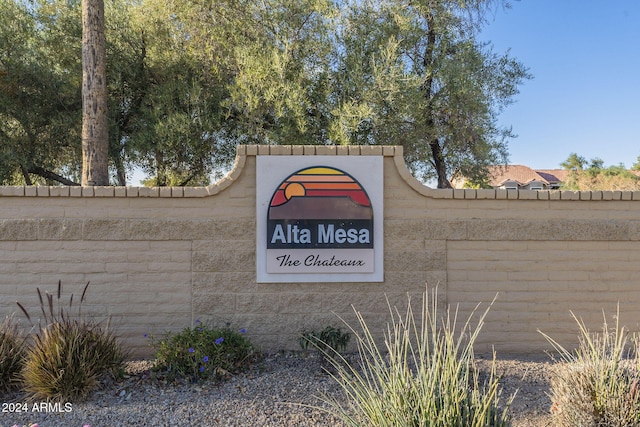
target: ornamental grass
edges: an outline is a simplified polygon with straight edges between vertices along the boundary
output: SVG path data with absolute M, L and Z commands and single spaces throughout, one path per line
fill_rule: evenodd
M 26 351 L 21 377 L 23 390 L 33 399 L 48 400 L 77 401 L 85 398 L 94 390 L 101 380 L 111 377 L 116 377 L 122 373 L 126 354 L 122 349 L 113 330 L 109 328 L 109 322 L 100 322 L 85 317 L 81 310 L 89 283 L 84 287 L 76 315 L 72 313 L 73 293 L 66 309 L 61 303 L 62 285 L 58 282 L 57 298 L 46 292 L 44 298 L 39 289 L 37 290 L 40 302 L 40 308 L 43 316 Z M 22 304 L 17 303 L 30 321 L 31 317 Z
M 579 328 L 579 346 L 573 351 L 568 350 L 546 334 L 542 333 L 554 348 L 563 363 L 560 369 L 554 369 L 551 377 L 550 394 L 552 404 L 551 413 L 554 427 L 631 427 L 640 426 L 640 362 L 636 350 L 638 343 L 637 336 L 630 335 L 626 329 L 619 324 L 619 306 L 613 328 L 608 325 L 606 316 L 603 311 L 604 322 L 601 332 L 590 332 L 584 321 L 571 313 Z
M 433 291 L 430 299 L 428 289 L 423 295 L 421 311 L 416 317 L 409 299 L 405 314 L 392 307 L 387 299 L 391 320 L 384 335 L 384 344 L 380 346 L 361 314 L 354 309 L 358 322 L 357 327 L 347 326 L 355 338 L 358 349 L 357 363 L 352 363 L 336 352 L 326 353 L 333 369 L 327 370 L 344 392 L 342 397 L 321 396 L 329 412 L 350 426 L 401 427 L 425 426 L 442 427 L 482 427 L 510 425 L 509 406 L 513 397 L 509 398 L 504 405 L 500 406 L 501 390 L 495 371 L 495 357 L 488 379 L 481 381 L 474 362 L 474 343 L 482 327 L 489 308 L 481 315 L 477 324 L 472 326 L 473 313 L 462 326 L 457 323 L 457 310 L 452 315 L 449 309 L 443 319 L 439 317 L 437 311 L 437 290 Z
M 25 338 L 20 334 L 16 325 L 12 317 L 6 317 L 0 324 L 0 392 L 5 392 L 20 386 L 20 373 L 23 366 L 26 347 L 25 344 Z

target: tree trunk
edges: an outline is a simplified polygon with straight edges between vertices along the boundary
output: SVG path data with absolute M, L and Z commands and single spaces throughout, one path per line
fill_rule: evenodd
M 435 168 L 437 175 L 438 181 L 437 188 L 452 188 L 451 184 L 447 178 L 447 172 L 445 160 L 442 152 L 442 148 L 439 143 L 437 139 L 435 139 L 429 143 Z
M 82 25 L 83 29 L 82 44 L 82 66 L 83 70 L 82 89 L 82 105 L 83 111 L 82 134 L 82 153 L 83 161 L 81 182 L 83 186 L 104 185 L 109 185 L 108 164 L 108 129 L 106 71 L 106 54 L 104 24 L 104 0 L 82 0 Z
M 435 134 L 435 121 L 432 101 L 434 97 L 434 74 L 433 70 L 434 66 L 436 35 L 436 31 L 434 27 L 434 19 L 433 12 L 431 11 L 426 15 L 427 23 L 427 43 L 425 50 L 423 61 L 426 77 L 423 86 L 424 94 L 426 102 L 426 107 L 424 112 L 427 131 L 431 134 Z M 438 180 L 437 188 L 451 188 L 451 184 L 447 178 L 447 171 L 446 164 L 440 144 L 436 136 L 431 136 L 428 143 L 431 150 L 433 162 Z
M 126 186 L 126 172 L 123 161 L 119 156 L 118 158 L 114 159 L 116 163 L 116 167 L 117 185 L 122 186 Z
M 33 185 L 33 184 L 28 171 L 24 164 L 21 164 L 20 166 L 22 174 L 24 178 L 25 182 L 25 184 L 29 186 Z

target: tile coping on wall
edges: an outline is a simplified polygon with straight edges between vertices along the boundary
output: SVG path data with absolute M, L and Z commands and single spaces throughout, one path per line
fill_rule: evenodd
M 240 176 L 249 156 L 268 155 L 367 155 L 392 157 L 399 174 L 410 187 L 420 194 L 437 199 L 499 199 L 561 201 L 565 200 L 582 201 L 621 201 L 640 200 L 640 191 L 572 191 L 550 190 L 513 190 L 491 189 L 432 189 L 413 177 L 406 165 L 401 146 L 325 146 L 303 145 L 238 145 L 233 169 L 223 178 L 215 183 L 205 187 L 146 187 L 92 186 L 88 187 L 72 186 L 0 186 L 0 197 L 115 197 L 190 198 L 211 196 L 219 193 L 226 189 Z

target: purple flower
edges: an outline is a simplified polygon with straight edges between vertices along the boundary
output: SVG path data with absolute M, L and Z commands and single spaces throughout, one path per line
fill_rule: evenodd
M 242 334 L 244 334 L 248 331 L 244 328 L 243 328 L 238 331 Z
M 188 349 L 189 353 L 194 353 L 195 349 L 194 351 L 194 348 L 190 348 Z
M 201 373 L 204 372 L 205 369 L 204 366 L 201 366 L 199 369 L 199 370 Z
M 143 338 L 146 338 L 148 337 L 148 334 L 146 333 L 145 332 L 143 336 L 145 337 Z
M 209 357 L 208 356 L 204 356 L 203 358 L 203 362 L 205 362 L 205 363 L 209 361 Z
M 218 345 L 220 345 L 224 340 L 224 338 L 223 337 L 219 337 L 219 338 L 215 340 L 215 344 Z
M 195 321 L 196 325 L 198 323 L 200 323 L 200 321 L 201 320 L 197 319 Z

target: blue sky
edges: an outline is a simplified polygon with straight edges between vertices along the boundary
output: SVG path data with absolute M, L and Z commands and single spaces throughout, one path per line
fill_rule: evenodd
M 629 169 L 640 155 L 640 0 L 521 0 L 512 2 L 512 8 L 496 10 L 479 38 L 492 42 L 495 52 L 501 53 L 510 48 L 510 54 L 527 66 L 534 78 L 525 82 L 514 102 L 500 116 L 499 121 L 502 126 L 511 126 L 518 137 L 509 143 L 510 163 L 527 165 L 537 169 L 556 168 L 574 151 L 588 160 L 596 157 L 601 158 L 606 166 L 623 163 Z

